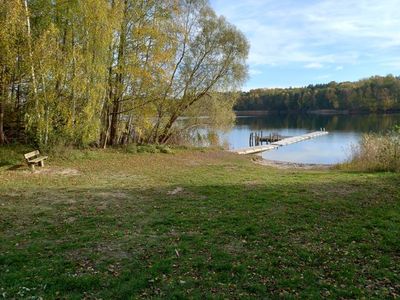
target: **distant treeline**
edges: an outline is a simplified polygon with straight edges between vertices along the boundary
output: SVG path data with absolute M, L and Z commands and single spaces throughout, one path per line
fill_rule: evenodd
M 400 77 L 389 75 L 384 77 L 377 76 L 355 82 L 347 82 L 339 83 L 333 82 L 326 84 L 310 85 L 306 87 L 296 88 L 257 89 L 242 93 L 240 98 L 235 107 L 236 111 L 302 111 L 325 110 L 343 110 L 351 112 L 377 112 L 400 111 Z

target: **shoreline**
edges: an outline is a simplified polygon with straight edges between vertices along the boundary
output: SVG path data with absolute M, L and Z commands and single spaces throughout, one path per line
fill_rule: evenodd
M 311 114 L 318 115 L 388 115 L 399 114 L 400 110 L 384 111 L 378 111 L 374 112 L 362 111 L 340 110 L 334 110 L 326 109 L 324 110 L 318 110 L 296 111 L 278 111 L 258 110 L 254 110 L 238 111 L 234 110 L 235 115 L 238 117 L 253 116 L 276 115 L 298 114 L 303 115 Z
M 337 165 L 327 164 L 323 164 L 301 163 L 287 162 L 283 161 L 269 160 L 261 158 L 257 158 L 252 161 L 256 164 L 264 166 L 272 167 L 280 169 L 289 169 L 310 170 L 327 170 L 332 169 Z

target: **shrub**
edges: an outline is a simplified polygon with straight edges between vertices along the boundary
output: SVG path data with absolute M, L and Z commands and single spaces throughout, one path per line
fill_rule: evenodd
M 358 145 L 353 148 L 350 162 L 346 164 L 349 169 L 363 171 L 383 171 L 400 172 L 400 128 L 396 126 L 393 130 L 385 134 L 367 134 L 362 137 Z
M 158 147 L 157 145 L 157 149 L 158 149 L 160 153 L 169 154 L 173 154 L 173 150 L 167 146 L 163 145 L 159 145 Z
M 128 144 L 125 149 L 126 152 L 132 154 L 136 154 L 138 152 L 138 148 L 136 144 Z
M 140 153 L 158 153 L 159 151 L 155 145 L 151 145 L 151 144 L 149 145 L 141 145 L 137 147 L 137 152 Z
M 173 154 L 173 150 L 167 146 L 163 145 L 155 145 L 151 144 L 147 145 L 142 145 L 130 144 L 126 146 L 125 150 L 126 152 L 131 154 L 142 153 L 158 153 Z

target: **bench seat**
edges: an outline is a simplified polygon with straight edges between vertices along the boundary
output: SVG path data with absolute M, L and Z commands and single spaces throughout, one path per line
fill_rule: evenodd
M 44 160 L 48 158 L 48 156 L 41 156 L 33 159 L 29 159 L 28 162 L 31 163 L 37 163 Z

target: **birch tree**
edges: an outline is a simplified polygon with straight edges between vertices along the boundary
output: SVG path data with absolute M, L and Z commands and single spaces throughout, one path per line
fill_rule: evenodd
M 4 144 L 7 140 L 4 131 L 5 119 L 11 120 L 11 116 L 10 115 L 14 113 L 14 108 L 18 109 L 19 106 L 12 102 L 20 95 L 15 96 L 15 85 L 21 86 L 23 74 L 23 65 L 22 58 L 24 55 L 26 36 L 24 24 L 24 7 L 20 1 L 15 1 L 1 0 L 0 3 L 0 144 Z M 8 118 L 6 118 L 6 112 L 8 112 Z
M 246 77 L 245 61 L 248 51 L 248 44 L 243 35 L 223 18 L 216 15 L 206 0 L 87 0 L 83 1 L 23 0 L 0 0 L 0 144 L 6 141 L 4 122 L 13 123 L 26 140 L 41 147 L 50 147 L 57 144 L 65 145 L 84 146 L 95 143 L 102 147 L 133 142 L 140 143 L 168 143 L 188 129 L 178 123 L 181 116 L 192 116 L 196 125 L 201 126 L 199 115 L 212 111 L 212 116 L 204 125 L 221 123 L 223 115 L 231 116 L 233 98 L 220 97 L 226 92 L 235 90 Z

